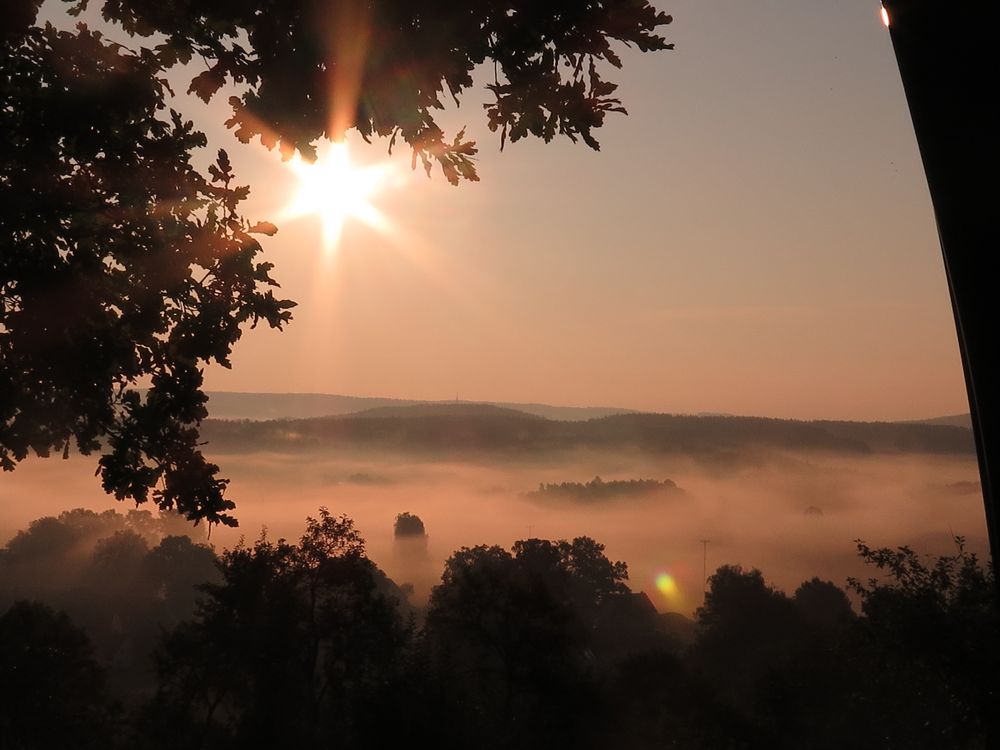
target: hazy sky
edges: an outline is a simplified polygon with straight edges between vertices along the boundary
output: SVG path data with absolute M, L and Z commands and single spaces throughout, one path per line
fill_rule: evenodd
M 300 303 L 286 332 L 253 331 L 238 346 L 232 371 L 209 370 L 206 385 L 215 390 L 324 392 L 409 398 L 532 401 L 687 412 L 711 411 L 802 418 L 903 419 L 965 411 L 967 403 L 931 208 L 889 40 L 874 0 L 663 0 L 656 4 L 676 19 L 665 33 L 678 49 L 649 55 L 625 54 L 625 70 L 617 75 L 630 117 L 612 117 L 600 134 L 601 153 L 567 142 L 518 142 L 500 153 L 498 139 L 486 129 L 481 88 L 466 95 L 461 109 L 442 118 L 453 132 L 466 123 L 481 147 L 480 183 L 451 188 L 441 176 L 409 172 L 409 153 L 393 158 L 401 177 L 374 200 L 395 228 L 389 237 L 358 224 L 348 226 L 336 254 L 324 252 L 318 219 L 285 220 L 265 246 L 286 294 Z M 220 125 L 227 109 L 223 97 L 207 111 L 197 103 L 186 107 L 208 131 L 212 145 L 229 148 L 241 179 L 252 184 L 251 218 L 275 218 L 296 188 L 289 167 L 258 145 L 241 147 Z M 357 150 L 363 160 L 383 160 L 385 143 Z

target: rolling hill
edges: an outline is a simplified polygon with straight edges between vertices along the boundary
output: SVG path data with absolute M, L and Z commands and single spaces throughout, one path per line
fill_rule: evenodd
M 879 453 L 929 453 L 963 455 L 975 453 L 970 430 L 960 427 L 933 424 L 820 421 L 810 422 L 750 417 L 714 416 L 691 416 L 629 413 L 575 421 L 545 419 L 513 408 L 452 402 L 448 403 L 382 406 L 355 414 L 317 418 L 258 421 L 207 420 L 203 427 L 203 436 L 210 441 L 210 449 L 217 452 L 326 450 L 351 448 L 398 451 L 416 455 L 453 456 L 480 454 L 523 456 L 550 451 L 627 449 L 650 453 L 672 453 L 726 459 L 754 449 L 817 450 L 856 454 Z
M 556 406 L 534 403 L 476 402 L 468 401 L 430 401 L 350 396 L 331 394 L 285 393 L 248 393 L 208 391 L 208 409 L 210 418 L 244 420 L 304 419 L 319 417 L 348 415 L 373 410 L 415 406 L 451 406 L 455 405 L 474 406 L 483 405 L 511 409 L 548 419 L 567 421 L 576 421 L 627 413 L 631 410 L 609 407 L 586 407 Z

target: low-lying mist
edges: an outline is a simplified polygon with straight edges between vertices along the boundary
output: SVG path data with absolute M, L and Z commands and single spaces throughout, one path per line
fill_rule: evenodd
M 323 506 L 353 518 L 367 542 L 368 553 L 398 584 L 411 583 L 414 603 L 423 603 L 439 578 L 444 561 L 456 548 L 490 543 L 509 547 L 516 539 L 593 537 L 606 545 L 608 557 L 628 562 L 632 589 L 647 592 L 658 608 L 690 615 L 701 602 L 703 563 L 709 573 L 725 562 L 760 568 L 770 582 L 788 591 L 815 575 L 842 585 L 848 575 L 865 577 L 870 573 L 856 556 L 855 538 L 880 546 L 908 545 L 925 554 L 950 552 L 954 535 L 966 536 L 971 551 L 985 551 L 985 526 L 975 456 L 777 451 L 749 452 L 725 463 L 705 463 L 688 457 L 627 451 L 599 452 L 581 450 L 519 460 L 432 460 L 383 451 L 251 452 L 214 456 L 229 479 L 240 528 L 212 528 L 210 542 L 218 548 L 235 545 L 242 536 L 252 541 L 265 529 L 269 537 L 297 539 L 307 517 Z M 0 482 L 0 544 L 34 519 L 73 507 L 127 509 L 103 493 L 93 474 L 93 458 L 29 459 Z M 598 476 L 605 482 L 635 480 L 673 480 L 681 491 L 604 494 L 596 499 L 536 492 L 541 484 L 588 483 Z M 403 511 L 418 515 L 427 529 L 426 546 L 393 541 L 393 522 Z M 665 572 L 679 585 L 661 594 L 654 581 Z

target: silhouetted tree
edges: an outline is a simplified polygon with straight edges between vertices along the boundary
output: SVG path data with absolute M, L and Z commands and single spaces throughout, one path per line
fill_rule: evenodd
M 658 494 L 674 493 L 680 491 L 675 482 L 669 479 L 663 481 L 650 479 L 603 481 L 599 475 L 585 483 L 572 482 L 555 483 L 540 483 L 537 490 L 527 495 L 538 500 L 553 499 L 566 499 L 591 502 L 598 502 L 621 497 L 640 497 Z
M 308 519 L 307 530 L 297 545 L 260 539 L 252 547 L 240 546 L 223 554 L 219 566 L 224 582 L 204 587 L 208 598 L 202 601 L 195 619 L 176 628 L 158 654 L 160 691 L 147 709 L 143 725 L 146 737 L 160 737 L 166 747 L 293 747 L 336 744 L 341 747 L 370 747 L 393 738 L 402 728 L 384 719 L 403 698 L 399 688 L 408 633 L 394 602 L 379 591 L 375 566 L 364 554 L 364 544 L 349 518 L 332 516 L 323 508 L 318 519 Z
M 417 516 L 408 512 L 404 512 L 397 515 L 394 524 L 394 537 L 398 538 L 407 537 L 422 537 L 426 535 L 424 524 L 421 519 Z
M 65 580 L 69 561 L 65 558 L 69 556 L 89 556 L 96 541 L 128 527 L 126 517 L 111 510 L 99 513 L 79 508 L 61 512 L 58 517 L 48 516 L 31 521 L 27 529 L 19 530 L 0 551 L 0 565 L 4 570 L 3 576 L 4 588 L 16 590 L 17 578 L 24 576 L 34 588 L 34 596 L 40 590 L 60 585 L 55 581 L 48 581 L 50 577 Z M 29 574 L 25 568 L 32 568 Z
M 141 564 L 142 587 L 153 599 L 159 625 L 168 629 L 193 615 L 197 600 L 201 597 L 200 586 L 207 583 L 215 583 L 218 578 L 217 561 L 214 551 L 205 545 L 194 543 L 188 536 L 167 536 L 145 556 Z
M 767 682 L 796 656 L 800 630 L 795 607 L 784 593 L 768 585 L 757 568 L 747 571 L 738 565 L 721 567 L 710 577 L 704 605 L 697 610 L 699 631 L 692 655 L 692 662 L 705 679 L 717 689 L 721 697 L 749 718 L 757 718 L 758 706 Z
M 8 605 L 13 598 L 23 596 L 59 603 L 65 591 L 89 585 L 83 578 L 92 565 L 90 560 L 97 546 L 119 532 L 127 532 L 133 544 L 155 545 L 177 528 L 179 516 L 161 513 L 157 518 L 147 511 L 133 510 L 124 515 L 111 510 L 100 513 L 80 508 L 61 512 L 57 517 L 44 517 L 30 522 L 28 528 L 17 532 L 0 551 L 0 606 Z M 130 569 L 115 570 L 112 565 L 107 575 L 91 575 L 92 582 L 102 589 L 119 584 L 118 578 L 132 574 Z M 195 533 L 189 524 L 185 524 L 185 530 Z
M 794 628 L 788 636 L 786 657 L 774 664 L 760 690 L 756 705 L 758 728 L 767 738 L 767 745 L 774 748 L 810 748 L 826 750 L 879 744 L 877 737 L 860 734 L 853 712 L 848 709 L 851 691 L 859 677 L 858 664 L 852 660 L 858 620 L 843 589 L 830 582 L 815 577 L 797 587 L 791 601 L 795 609 Z
M 699 610 L 700 634 L 690 657 L 690 666 L 719 697 L 737 711 L 736 737 L 761 747 L 834 749 L 843 747 L 982 748 L 993 746 L 997 728 L 993 682 L 1000 664 L 995 636 L 999 624 L 992 592 L 992 575 L 957 539 L 958 553 L 925 560 L 908 548 L 874 549 L 858 542 L 860 556 L 884 574 L 864 582 L 852 578 L 848 583 L 861 600 L 862 616 L 854 615 L 843 591 L 831 583 L 813 579 L 802 584 L 791 599 L 766 584 L 758 570 L 747 572 L 736 566 L 723 566 L 713 577 L 705 606 Z
M 643 0 L 613 0 L 601 2 L 416 4 L 402 0 L 257 0 L 193 5 L 187 0 L 65 0 L 71 14 L 99 6 L 104 19 L 132 38 L 157 36 L 154 46 L 131 49 L 81 25 L 73 32 L 35 25 L 38 0 L 6 0 L 0 21 L 0 258 L 0 467 L 10 470 L 30 453 L 104 452 L 99 464 L 104 489 L 115 496 L 177 509 L 190 519 L 235 525 L 226 483 L 199 449 L 199 424 L 206 415 L 201 368 L 213 361 L 228 367 L 231 350 L 247 325 L 284 326 L 293 303 L 274 297 L 270 263 L 259 262 L 258 234 L 274 235 L 274 224 L 246 221 L 238 211 L 250 188 L 238 185 L 225 151 L 203 175 L 191 165 L 192 154 L 206 145 L 206 137 L 169 107 L 167 72 L 196 58 L 209 67 L 191 78 L 188 90 L 207 101 L 227 82 L 239 85 L 227 124 L 244 143 L 256 137 L 287 156 L 297 149 L 311 159 L 316 138 L 341 138 L 346 130 L 403 141 L 428 171 L 436 161 L 450 182 L 478 179 L 473 160 L 477 148 L 460 133 L 449 140 L 432 118 L 445 92 L 455 98 L 473 84 L 472 70 L 489 61 L 494 67 L 488 123 L 504 143 L 532 134 L 549 141 L 558 133 L 598 148 L 593 133 L 610 111 L 625 112 L 598 65 L 621 66 L 613 41 L 651 51 L 669 47 L 655 30 L 671 20 Z
M 84 583 L 90 585 L 103 585 L 110 597 L 123 598 L 134 594 L 142 573 L 142 564 L 149 552 L 149 546 L 142 536 L 132 530 L 121 530 L 108 537 L 98 540 L 91 556 L 90 563 L 84 574 Z
M 800 585 L 793 594 L 793 602 L 804 623 L 808 626 L 824 633 L 833 634 L 842 631 L 853 623 L 856 617 L 844 590 L 830 582 L 815 577 Z
M 698 619 L 696 639 L 687 651 L 672 639 L 648 599 L 627 589 L 627 567 L 606 557 L 603 546 L 586 536 L 569 541 L 523 540 L 509 550 L 484 546 L 457 550 L 432 595 L 423 631 L 404 621 L 399 589 L 365 556 L 364 543 L 350 519 L 321 510 L 297 544 L 262 538 L 251 546 L 241 544 L 217 560 L 212 550 L 182 537 L 164 536 L 148 514 L 122 516 L 77 510 L 35 522 L 0 551 L 4 583 L 45 569 L 46 549 L 60 560 L 81 560 L 77 574 L 63 580 L 62 600 L 82 629 L 44 605 L 18 602 L 0 619 L 0 741 L 4 750 L 53 747 L 240 748 L 287 746 L 388 747 L 404 743 L 442 747 L 802 748 L 889 747 L 982 749 L 996 744 L 993 678 L 999 666 L 991 572 L 957 540 L 958 553 L 926 560 L 908 548 L 872 549 L 859 542 L 860 555 L 883 575 L 850 583 L 863 608 L 856 616 L 843 590 L 817 578 L 802 583 L 791 598 L 768 584 L 760 571 L 725 565 L 715 573 Z M 82 631 L 92 632 L 100 662 L 109 665 L 109 685 L 130 700 L 131 715 L 110 705 L 103 672 Z M 157 684 L 145 666 L 157 633 L 177 623 L 156 652 Z M 40 582 L 49 597 L 59 590 L 52 580 Z M 195 589 L 215 568 L 216 582 Z
M 220 152 L 207 180 L 191 166 L 192 151 L 205 145 L 205 137 L 165 105 L 168 89 L 161 60 L 147 49 L 132 52 L 83 27 L 71 33 L 49 27 L 27 27 L 0 47 L 0 101 L 0 139 L 6 152 L 0 160 L 0 297 L 0 464 L 8 471 L 31 451 L 44 456 L 54 449 L 67 455 L 72 441 L 83 454 L 106 448 L 99 467 L 105 491 L 142 502 L 150 495 L 161 508 L 176 508 L 189 518 L 232 524 L 231 502 L 223 498 L 224 482 L 199 450 L 196 425 L 205 415 L 200 364 L 213 360 L 225 365 L 244 324 L 264 321 L 277 328 L 289 319 L 289 303 L 273 297 L 270 264 L 255 262 L 261 247 L 252 233 L 274 233 L 270 224 L 249 225 L 236 211 L 249 190 L 236 185 L 226 153 Z M 143 398 L 135 384 L 147 379 L 151 386 Z
M 93 657 L 90 645 L 83 632 L 72 624 L 67 616 L 39 603 L 19 601 L 0 616 L 0 746 L 6 750 L 48 750 L 55 748 L 105 749 L 114 746 L 114 727 L 115 711 L 107 695 L 103 672 Z
M 1000 649 L 997 638 L 1000 626 L 993 586 L 993 569 L 965 549 L 964 539 L 956 536 L 957 553 L 924 559 L 907 546 L 896 548 L 872 548 L 858 540 L 859 555 L 886 577 L 850 581 L 850 586 L 861 599 L 862 613 L 858 638 L 852 645 L 848 655 L 860 663 L 851 706 L 855 721 L 871 736 L 882 737 L 884 746 L 977 748 L 992 746 L 1000 736 L 997 710 L 996 676 L 1000 671 Z
M 425 640 L 435 684 L 434 703 L 444 712 L 438 722 L 454 747 L 536 747 L 588 743 L 602 718 L 598 705 L 598 685 L 595 670 L 595 630 L 600 606 L 611 597 L 627 594 L 625 564 L 611 562 L 603 555 L 603 546 L 584 536 L 569 543 L 534 539 L 517 542 L 510 553 L 498 547 L 461 548 L 447 561 L 441 584 L 433 590 L 426 622 Z
M 163 537 L 164 531 L 174 528 L 176 517 L 156 518 L 146 511 L 130 511 L 126 516 L 112 511 L 101 513 L 77 509 L 32 522 L 27 530 L 19 531 L 0 552 L 0 609 L 9 605 L 13 599 L 30 597 L 66 611 L 73 621 L 85 631 L 100 662 L 108 668 L 108 687 L 116 698 L 135 703 L 154 689 L 151 653 L 163 628 L 170 628 L 193 615 L 198 585 L 217 579 L 214 551 L 185 537 Z

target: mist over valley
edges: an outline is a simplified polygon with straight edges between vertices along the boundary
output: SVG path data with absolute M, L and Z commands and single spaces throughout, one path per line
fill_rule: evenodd
M 588 535 L 607 545 L 608 557 L 628 563 L 632 590 L 647 592 L 658 609 L 691 616 L 701 603 L 703 564 L 709 573 L 725 562 L 760 568 L 775 585 L 791 587 L 814 575 L 839 583 L 863 571 L 853 540 L 888 546 L 907 544 L 928 554 L 951 551 L 953 534 L 965 535 L 973 551 L 986 548 L 975 454 L 970 431 L 959 426 L 915 423 L 806 422 L 744 417 L 618 413 L 572 421 L 550 419 L 501 404 L 444 403 L 382 404 L 350 414 L 302 419 L 236 420 L 209 419 L 203 426 L 207 454 L 230 480 L 240 528 L 213 527 L 210 543 L 229 548 L 242 537 L 298 538 L 305 517 L 321 507 L 353 517 L 373 559 L 399 584 L 411 584 L 414 604 L 425 604 L 447 557 L 459 547 L 490 543 L 505 546 L 524 538 L 569 539 Z M 7 539 L 34 519 L 74 507 L 127 509 L 104 495 L 92 474 L 91 458 L 74 456 L 69 459 L 30 459 L 4 478 L 0 538 Z M 417 553 L 393 538 L 393 520 L 404 511 L 422 518 L 427 536 Z M 656 589 L 655 580 L 666 572 L 678 583 L 669 597 Z

